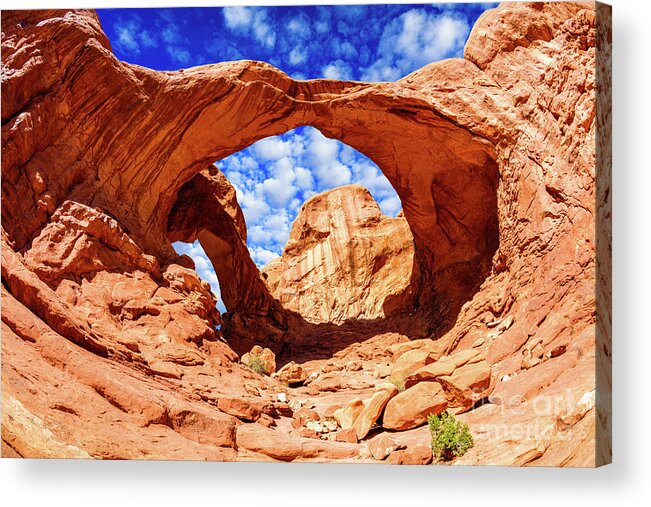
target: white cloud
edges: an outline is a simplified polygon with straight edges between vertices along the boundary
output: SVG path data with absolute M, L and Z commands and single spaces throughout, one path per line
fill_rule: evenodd
M 308 140 L 309 144 L 307 149 L 310 159 L 317 165 L 323 165 L 336 161 L 339 151 L 339 146 L 337 141 L 327 138 L 316 129 L 310 129 L 308 133 Z
M 325 187 L 329 188 L 333 188 L 349 184 L 351 183 L 351 172 L 348 167 L 338 162 L 334 162 L 327 165 L 321 165 L 316 168 L 315 171 L 320 184 Z
M 330 28 L 329 22 L 324 20 L 319 20 L 321 21 L 316 21 L 314 25 L 317 32 L 322 34 L 327 32 Z
M 324 77 L 328 79 L 345 80 L 352 79 L 352 70 L 351 66 L 347 63 L 341 60 L 336 60 L 327 65 L 322 68 L 322 73 Z
M 365 69 L 361 79 L 364 81 L 378 82 L 387 81 L 394 81 L 403 77 L 403 73 L 397 68 L 387 63 L 384 59 L 380 59 Z
M 134 16 L 133 17 L 118 20 L 113 26 L 116 36 L 116 40 L 115 44 L 120 50 L 137 56 L 143 48 L 148 49 L 158 47 L 158 40 L 154 34 L 147 30 L 141 27 L 140 17 Z
M 223 12 L 225 20 L 226 26 L 231 29 L 237 29 L 248 26 L 251 22 L 252 14 L 250 7 L 238 6 L 233 6 L 231 7 L 224 7 Z
M 213 292 L 217 298 L 217 307 L 220 312 L 224 313 L 226 309 L 222 300 L 219 282 L 214 270 L 211 262 L 197 240 L 193 243 L 187 243 L 177 242 L 172 245 L 179 255 L 185 254 L 192 258 L 195 264 L 195 270 L 201 279 L 209 283 Z
M 305 48 L 299 47 L 295 47 L 290 51 L 289 56 L 289 60 L 290 64 L 296 66 L 301 64 L 306 61 L 307 57 Z
M 158 42 L 155 36 L 148 31 L 143 29 L 139 34 L 139 38 L 142 46 L 146 48 L 153 48 L 158 47 Z
M 255 15 L 252 27 L 255 38 L 266 47 L 271 47 L 275 46 L 276 36 L 275 32 L 267 22 L 263 11 L 260 11 Z
M 303 167 L 296 167 L 294 171 L 295 175 L 295 179 L 296 183 L 300 190 L 310 190 L 314 188 L 314 179 L 310 171 Z
M 286 27 L 288 31 L 299 38 L 304 39 L 310 36 L 311 32 L 310 25 L 310 21 L 308 17 L 304 15 L 293 17 L 287 24 Z
M 284 207 L 294 196 L 297 193 L 298 189 L 289 182 L 274 178 L 269 178 L 263 182 L 264 195 L 269 203 L 274 207 Z
M 363 71 L 362 79 L 372 81 L 395 80 L 422 66 L 435 61 L 453 56 L 461 56 L 470 28 L 467 22 L 451 13 L 439 14 L 428 13 L 418 9 L 412 9 L 391 21 L 385 28 L 381 37 L 377 53 L 380 57 Z
M 243 212 L 247 224 L 255 224 L 262 217 L 270 212 L 270 206 L 264 199 L 262 195 L 262 184 L 257 184 L 255 190 L 251 192 L 246 191 L 238 192 L 237 197 Z
M 179 47 L 173 46 L 167 46 L 166 49 L 167 52 L 173 60 L 179 63 L 184 64 L 188 64 L 191 59 L 191 55 L 189 51 L 185 49 Z
M 263 267 L 271 261 L 279 257 L 280 255 L 274 252 L 261 247 L 255 247 L 250 249 L 251 255 L 254 261 L 259 267 Z
M 251 244 L 265 245 L 272 242 L 272 234 L 262 225 L 256 225 L 248 229 L 248 239 Z
M 223 10 L 225 26 L 233 32 L 249 35 L 266 47 L 274 47 L 276 39 L 276 34 L 267 20 L 266 10 L 261 8 L 237 6 L 225 7 Z
M 181 34 L 177 25 L 170 23 L 161 30 L 161 37 L 166 43 L 171 44 L 177 43 L 182 40 Z
M 402 207 L 401 201 L 397 195 L 388 197 L 379 201 L 378 203 L 381 209 L 384 214 L 390 216 L 395 217 L 401 209 Z
M 291 153 L 291 145 L 289 141 L 284 141 L 278 138 L 269 137 L 255 143 L 252 148 L 256 156 L 264 160 L 277 160 L 290 155 Z
M 132 23 L 118 27 L 116 30 L 118 37 L 118 43 L 122 48 L 132 52 L 138 53 L 140 51 L 139 44 L 136 38 L 135 29 Z

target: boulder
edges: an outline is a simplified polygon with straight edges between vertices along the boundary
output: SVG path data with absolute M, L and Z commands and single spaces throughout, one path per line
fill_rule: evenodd
M 445 360 L 441 360 L 425 366 L 408 375 L 404 379 L 405 387 L 408 389 L 420 382 L 431 381 L 435 381 L 438 377 L 451 375 L 456 368 L 454 364 Z
M 438 377 L 438 381 L 444 389 L 448 402 L 448 406 L 456 409 L 456 413 L 464 412 L 471 408 L 476 402 L 488 396 L 492 391 L 494 387 L 492 380 L 490 365 L 484 360 L 477 363 L 467 364 L 459 368 L 455 369 L 452 375 Z
M 432 353 L 436 358 L 440 357 L 443 350 L 443 344 L 428 338 L 424 339 L 417 339 L 391 345 L 387 349 L 391 356 L 393 361 L 395 361 L 407 351 L 419 349 Z
M 355 421 L 353 425 L 355 428 L 358 440 L 365 438 L 382 413 L 383 410 L 391 398 L 398 394 L 398 390 L 393 384 L 385 383 L 377 386 L 375 392 Z
M 288 386 L 303 384 L 308 377 L 308 372 L 304 370 L 302 366 L 292 361 L 284 366 L 272 376 Z
M 322 460 L 335 459 L 350 459 L 356 457 L 359 452 L 358 446 L 341 442 L 331 442 L 313 438 L 315 434 L 307 430 L 303 433 L 310 434 L 310 438 L 299 438 L 293 437 L 283 432 L 267 428 L 257 424 L 243 424 L 237 428 L 237 445 L 239 449 L 245 449 L 260 455 L 264 455 L 275 460 L 288 462 L 296 460 L 318 459 Z
M 443 361 L 454 364 L 455 368 L 457 368 L 466 364 L 473 364 L 485 359 L 483 354 L 480 350 L 474 349 L 465 349 L 467 350 L 462 350 L 454 354 L 441 358 L 441 361 Z
M 354 428 L 350 427 L 351 428 L 343 429 L 339 430 L 335 435 L 335 440 L 339 442 L 357 443 L 357 437 L 356 432 Z
M 401 431 L 417 427 L 427 422 L 428 415 L 441 413 L 447 408 L 448 404 L 445 394 L 440 384 L 436 382 L 422 382 L 398 394 L 388 402 L 383 415 L 383 427 L 388 429 Z
M 259 365 L 263 374 L 270 375 L 276 372 L 276 363 L 275 354 L 268 348 L 264 348 L 256 344 L 249 353 L 245 353 L 241 358 L 242 363 L 254 369 Z
M 337 409 L 333 414 L 334 419 L 342 429 L 347 429 L 352 427 L 354 422 L 364 409 L 364 404 L 361 399 L 355 399 L 343 408 Z
M 399 443 L 389 435 L 383 433 L 373 438 L 368 442 L 369 451 L 375 460 L 383 460 L 394 451 L 405 447 L 404 444 Z
M 426 365 L 434 362 L 436 355 L 429 351 L 420 349 L 414 349 L 403 353 L 393 365 L 390 375 L 392 379 L 401 380 L 410 374 Z
M 309 422 L 319 421 L 320 417 L 318 413 L 311 409 L 304 407 L 293 413 L 292 426 L 296 428 L 299 428 L 306 425 Z
M 217 402 L 217 405 L 220 410 L 239 419 L 250 421 L 255 421 L 259 419 L 262 411 L 260 406 L 240 397 L 220 397 Z
M 391 453 L 385 462 L 398 465 L 406 464 L 404 465 L 425 465 L 431 463 L 433 457 L 431 447 L 427 445 L 417 445 L 403 450 L 399 450 Z

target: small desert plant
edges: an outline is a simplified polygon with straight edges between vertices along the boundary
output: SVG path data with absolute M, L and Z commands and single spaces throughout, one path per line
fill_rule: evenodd
M 399 392 L 402 392 L 406 389 L 405 382 L 404 378 L 400 377 L 391 377 L 389 381 L 397 388 Z
M 250 354 L 250 355 L 246 364 L 250 369 L 257 373 L 261 375 L 268 375 L 266 367 L 260 355 L 254 354 Z
M 434 458 L 441 461 L 448 461 L 460 457 L 475 444 L 467 424 L 457 421 L 455 417 L 447 412 L 444 412 L 439 415 L 431 414 L 428 418 L 428 423 L 432 437 L 432 450 Z

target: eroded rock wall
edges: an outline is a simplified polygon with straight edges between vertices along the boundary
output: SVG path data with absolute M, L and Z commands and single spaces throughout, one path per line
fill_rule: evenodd
M 368 191 L 361 186 L 346 186 L 317 195 L 306 201 L 293 224 L 288 242 L 281 257 L 268 264 L 262 271 L 271 292 L 284 308 L 294 311 L 312 323 L 343 323 L 349 320 L 374 320 L 389 317 L 398 311 L 407 312 L 411 295 L 407 292 L 413 279 L 419 277 L 414 271 L 414 251 L 412 235 L 404 216 L 394 218 L 386 217 Z

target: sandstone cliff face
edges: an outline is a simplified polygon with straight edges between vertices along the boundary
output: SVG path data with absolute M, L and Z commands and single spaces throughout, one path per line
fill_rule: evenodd
M 348 320 L 369 320 L 380 319 L 406 307 L 404 293 L 408 288 L 412 278 L 414 250 L 410 229 L 404 217 L 391 218 L 384 215 L 368 191 L 360 186 L 347 186 L 316 195 L 304 204 L 292 227 L 289 239 L 282 256 L 268 264 L 262 271 L 271 292 L 284 308 L 294 311 L 313 324 L 329 322 L 340 324 Z
M 326 80 L 297 82 L 265 63 L 245 61 L 204 66 L 177 72 L 158 72 L 117 61 L 94 13 L 86 11 L 28 11 L 2 12 L 2 311 L 3 453 L 23 456 L 118 457 L 233 459 L 365 459 L 365 444 L 321 441 L 294 436 L 286 416 L 291 410 L 278 396 L 314 396 L 319 411 L 328 403 L 344 403 L 348 390 L 372 393 L 368 372 L 397 360 L 395 347 L 433 347 L 415 338 L 436 338 L 436 357 L 473 348 L 481 351 L 497 380 L 488 403 L 461 416 L 485 436 L 463 459 L 464 463 L 587 465 L 609 461 L 609 440 L 594 439 L 608 429 L 608 415 L 595 409 L 595 364 L 602 373 L 596 404 L 608 394 L 610 350 L 607 338 L 595 346 L 597 334 L 608 336 L 608 304 L 595 301 L 596 249 L 609 250 L 595 233 L 595 216 L 609 214 L 609 181 L 597 187 L 595 138 L 602 138 L 608 117 L 596 109 L 595 62 L 597 51 L 610 52 L 608 12 L 596 16 L 594 3 L 505 4 L 484 14 L 472 31 L 463 58 L 433 63 L 394 83 L 355 83 Z M 359 150 L 377 163 L 402 199 L 404 218 L 384 218 L 361 189 L 340 189 L 307 202 L 283 257 L 261 275 L 245 249 L 246 229 L 229 183 L 210 164 L 267 136 L 281 133 L 300 125 L 311 125 Z M 317 376 L 307 387 L 291 390 L 238 364 L 236 356 L 258 342 L 298 361 Z M 199 240 L 216 267 L 229 313 L 220 317 L 208 287 L 196 277 L 191 260 L 175 255 L 169 240 Z M 600 296 L 607 296 L 608 268 L 600 267 Z M 536 399 L 562 399 L 541 414 Z M 519 424 L 519 435 L 490 432 Z M 380 237 L 400 233 L 399 243 Z M 405 446 L 424 437 L 414 432 Z

